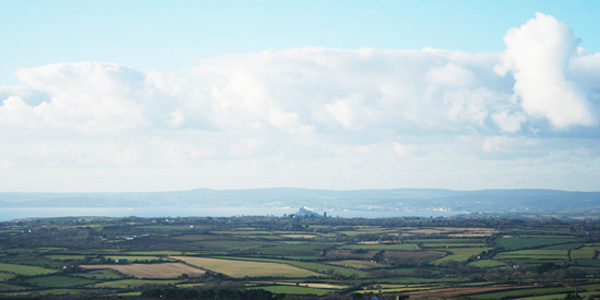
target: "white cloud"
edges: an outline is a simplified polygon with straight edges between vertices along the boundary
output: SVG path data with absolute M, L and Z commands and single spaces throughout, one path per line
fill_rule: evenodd
M 460 66 L 453 63 L 449 63 L 441 67 L 436 67 L 429 70 L 425 75 L 425 79 L 429 82 L 435 85 L 453 87 L 465 87 L 473 84 L 475 80 L 473 72 Z
M 502 131 L 510 133 L 514 133 L 521 130 L 521 123 L 525 121 L 525 117 L 519 112 L 511 114 L 507 110 L 497 112 L 492 115 L 492 119 Z
M 11 114 L 19 116 L 29 125 L 38 124 L 54 129 L 64 129 L 88 133 L 111 133 L 138 128 L 146 124 L 139 107 L 139 98 L 135 93 L 140 86 L 138 80 L 142 77 L 141 73 L 114 64 L 90 62 L 77 63 L 54 64 L 35 68 L 18 70 L 16 74 L 24 87 L 33 90 L 49 95 L 50 100 L 34 106 L 24 105 L 11 106 L 3 105 L 0 109 L 0 114 Z
M 468 53 L 435 49 L 407 50 L 300 48 L 221 56 L 202 60 L 186 74 L 163 73 L 155 70 L 145 73 L 112 63 L 88 62 L 54 64 L 16 71 L 20 86 L 0 86 L 0 169 L 22 170 L 69 169 L 114 169 L 140 174 L 142 169 L 155 170 L 189 168 L 188 174 L 198 176 L 194 188 L 209 181 L 215 187 L 238 180 L 255 183 L 264 180 L 261 186 L 311 184 L 325 187 L 332 175 L 337 188 L 359 188 L 361 182 L 384 186 L 432 186 L 432 180 L 458 181 L 444 172 L 461 172 L 462 176 L 476 175 L 497 159 L 512 160 L 510 166 L 514 170 L 533 165 L 533 159 L 555 167 L 539 168 L 548 172 L 571 157 L 575 143 L 578 149 L 600 148 L 594 137 L 597 104 L 600 100 L 600 55 L 574 51 L 577 44 L 567 26 L 548 16 L 538 15 L 532 21 L 506 34 L 507 50 L 501 54 Z M 599 160 L 597 151 L 580 156 L 592 163 Z M 380 171 L 385 179 L 363 177 Z M 495 175 L 490 173 L 489 186 L 493 186 Z M 557 138 L 552 144 L 539 140 Z
M 586 96 L 579 88 L 575 82 L 568 80 L 565 76 L 570 61 L 576 51 L 578 42 L 568 26 L 552 17 L 541 13 L 536 13 L 536 17 L 520 27 L 509 30 L 503 39 L 508 48 L 501 56 L 502 63 L 497 66 L 496 71 L 500 74 L 505 74 L 509 71 L 513 74 L 515 81 L 514 89 L 515 95 L 521 98 L 521 105 L 526 113 L 534 117 L 546 117 L 555 127 L 562 128 L 572 125 L 596 125 L 596 118 L 592 113 Z
M 2 109 L 0 109 L 0 123 L 4 126 L 25 126 L 34 116 L 34 112 L 33 108 L 29 106 L 25 103 L 21 97 L 17 96 L 11 96 L 3 101 Z
M 393 149 L 395 154 L 402 157 L 409 157 L 415 155 L 418 147 L 412 144 L 404 144 L 397 142 L 393 142 Z
M 181 109 L 176 109 L 168 114 L 168 118 L 166 122 L 170 125 L 174 127 L 178 127 L 185 123 L 186 119 L 185 115 Z

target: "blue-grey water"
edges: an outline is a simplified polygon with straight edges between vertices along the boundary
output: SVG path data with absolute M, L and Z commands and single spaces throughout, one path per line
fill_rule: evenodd
M 264 207 L 251 206 L 247 207 L 4 207 L 0 208 L 0 221 L 6 221 L 18 219 L 31 218 L 65 217 L 72 216 L 91 216 L 124 217 L 132 216 L 143 217 L 219 217 L 242 216 L 281 216 L 296 213 L 299 208 L 279 207 Z M 325 210 L 328 216 L 337 217 L 354 218 L 358 217 L 369 218 L 380 218 L 413 216 L 420 217 L 429 217 L 450 216 L 460 214 L 460 212 L 418 211 L 361 210 L 346 210 L 342 211 L 330 210 Z M 322 214 L 323 212 L 315 208 L 315 212 Z

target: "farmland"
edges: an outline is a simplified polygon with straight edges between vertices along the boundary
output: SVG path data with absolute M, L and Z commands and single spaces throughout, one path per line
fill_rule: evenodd
M 176 299 L 192 295 L 197 299 L 219 295 L 248 295 L 297 299 L 371 299 L 374 294 L 382 299 L 410 298 L 517 299 L 561 299 L 573 294 L 591 296 L 600 295 L 600 225 L 597 221 L 559 220 L 428 218 L 358 219 L 287 216 L 279 217 L 184 218 L 65 218 L 25 220 L 0 223 L 0 298 L 30 297 L 67 298 L 103 297 Z
M 90 269 L 113 270 L 119 273 L 136 278 L 176 278 L 184 275 L 185 274 L 189 277 L 199 277 L 205 274 L 203 270 L 180 263 L 156 263 L 154 264 L 132 264 L 122 265 L 118 264 L 90 265 L 81 265 L 81 269 Z

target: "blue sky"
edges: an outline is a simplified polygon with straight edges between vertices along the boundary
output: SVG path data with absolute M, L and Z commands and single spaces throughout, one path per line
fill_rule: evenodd
M 472 190 L 490 188 L 553 188 L 571 190 L 597 190 L 600 185 L 600 38 L 600 2 L 592 1 L 125 1 L 0 1 L 0 57 L 0 136 L 4 145 L 0 151 L 0 191 L 137 191 L 170 190 L 204 187 L 221 189 L 281 186 L 340 189 L 426 187 Z
M 502 39 L 507 29 L 524 23 L 539 11 L 551 15 L 568 24 L 582 40 L 581 46 L 596 53 L 600 48 L 597 30 L 600 26 L 600 4 L 596 1 L 378 1 L 272 1 L 108 1 L 10 1 L 2 0 L 0 14 L 1 23 L 0 34 L 5 42 L 1 53 L 7 58 L 2 63 L 0 75 L 4 82 L 16 83 L 13 73 L 17 68 L 32 67 L 49 63 L 90 60 L 115 62 L 140 69 L 183 70 L 198 59 L 230 53 L 247 53 L 261 50 L 311 46 L 353 49 L 365 47 L 383 49 L 421 49 L 426 47 L 473 52 L 501 52 L 504 47 Z

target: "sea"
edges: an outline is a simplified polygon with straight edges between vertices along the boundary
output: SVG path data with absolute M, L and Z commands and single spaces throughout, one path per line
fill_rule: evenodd
M 96 216 L 113 217 L 127 217 L 131 216 L 153 218 L 200 217 L 223 217 L 246 216 L 272 216 L 281 217 L 296 213 L 299 208 L 281 207 L 261 207 L 255 206 L 239 207 L 177 207 L 173 207 L 0 207 L 0 222 L 20 219 L 39 218 Z M 357 218 L 382 218 L 405 217 L 447 217 L 464 213 L 465 212 L 439 211 L 401 211 L 379 210 L 345 210 L 326 209 L 322 210 L 314 209 L 313 211 L 322 215 L 325 211 L 329 217 Z

